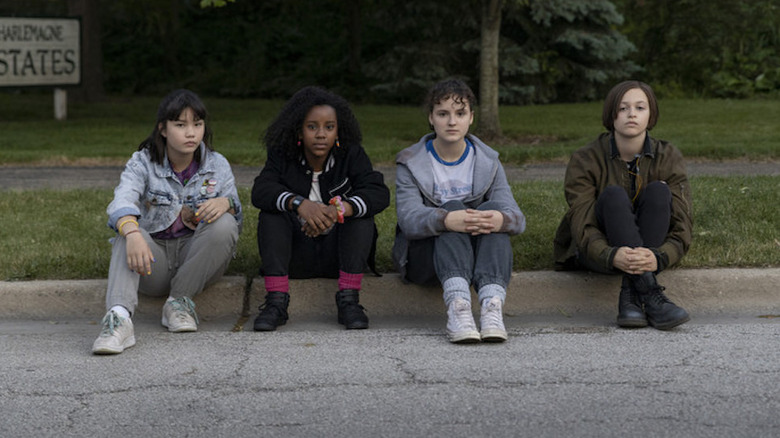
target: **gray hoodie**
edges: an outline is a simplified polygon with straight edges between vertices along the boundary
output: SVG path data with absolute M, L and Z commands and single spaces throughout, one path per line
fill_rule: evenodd
M 417 143 L 401 151 L 396 158 L 396 207 L 398 226 L 393 251 L 393 258 L 397 269 L 404 275 L 407 261 L 408 240 L 417 240 L 439 235 L 446 231 L 444 220 L 448 212 L 440 207 L 433 193 L 434 182 L 432 165 L 424 144 L 435 135 L 429 134 L 420 139 Z M 489 200 L 500 202 L 503 206 L 500 210 L 504 217 L 503 225 L 500 231 L 512 235 L 522 233 L 525 229 L 526 221 L 513 195 L 497 152 L 473 135 L 467 135 L 475 148 L 475 162 L 472 193 L 462 201 L 468 206 L 474 208 Z

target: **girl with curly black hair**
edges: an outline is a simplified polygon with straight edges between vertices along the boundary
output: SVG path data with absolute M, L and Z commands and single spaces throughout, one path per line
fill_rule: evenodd
M 375 171 L 361 144 L 362 136 L 358 122 L 348 104 L 342 97 L 318 87 L 306 87 L 297 92 L 283 107 L 265 133 L 264 142 L 267 149 L 267 160 L 263 169 L 255 180 L 252 191 L 252 204 L 260 209 L 258 228 L 258 245 L 263 265 L 261 269 L 267 294 L 254 323 L 256 331 L 273 331 L 288 320 L 289 278 L 338 278 L 339 289 L 336 295 L 338 322 L 348 329 L 363 329 L 368 327 L 368 320 L 359 301 L 363 273 L 367 265 L 375 272 L 374 257 L 377 233 L 373 217 L 389 206 L 389 191 L 380 172 Z

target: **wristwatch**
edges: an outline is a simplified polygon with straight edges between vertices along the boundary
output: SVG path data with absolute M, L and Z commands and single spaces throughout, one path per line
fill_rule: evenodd
M 291 209 L 292 211 L 297 213 L 297 211 L 300 206 L 304 200 L 305 199 L 303 196 L 297 195 L 293 200 L 291 205 Z

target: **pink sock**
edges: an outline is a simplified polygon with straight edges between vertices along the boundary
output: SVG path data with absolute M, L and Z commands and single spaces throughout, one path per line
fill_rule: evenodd
M 351 289 L 356 290 L 360 290 L 363 274 L 361 273 L 357 274 L 353 274 L 347 273 L 343 271 L 339 271 L 339 275 L 338 284 L 339 290 Z
M 280 292 L 289 293 L 289 287 L 288 276 L 265 276 L 264 279 L 265 288 L 267 292 Z

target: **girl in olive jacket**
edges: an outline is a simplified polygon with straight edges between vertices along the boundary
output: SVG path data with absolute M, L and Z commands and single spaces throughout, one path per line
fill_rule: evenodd
M 648 85 L 637 81 L 627 81 L 614 86 L 604 102 L 603 123 L 609 132 L 574 153 L 568 165 L 565 178 L 565 195 L 569 208 L 556 233 L 554 244 L 556 267 L 560 269 L 584 268 L 601 273 L 623 273 L 623 280 L 619 301 L 618 324 L 623 327 L 643 327 L 649 324 L 659 329 L 669 329 L 690 320 L 687 312 L 670 301 L 656 281 L 656 274 L 678 262 L 689 249 L 692 236 L 691 194 L 682 155 L 678 149 L 668 142 L 651 138 L 647 132 L 656 124 L 659 111 L 654 93 Z

